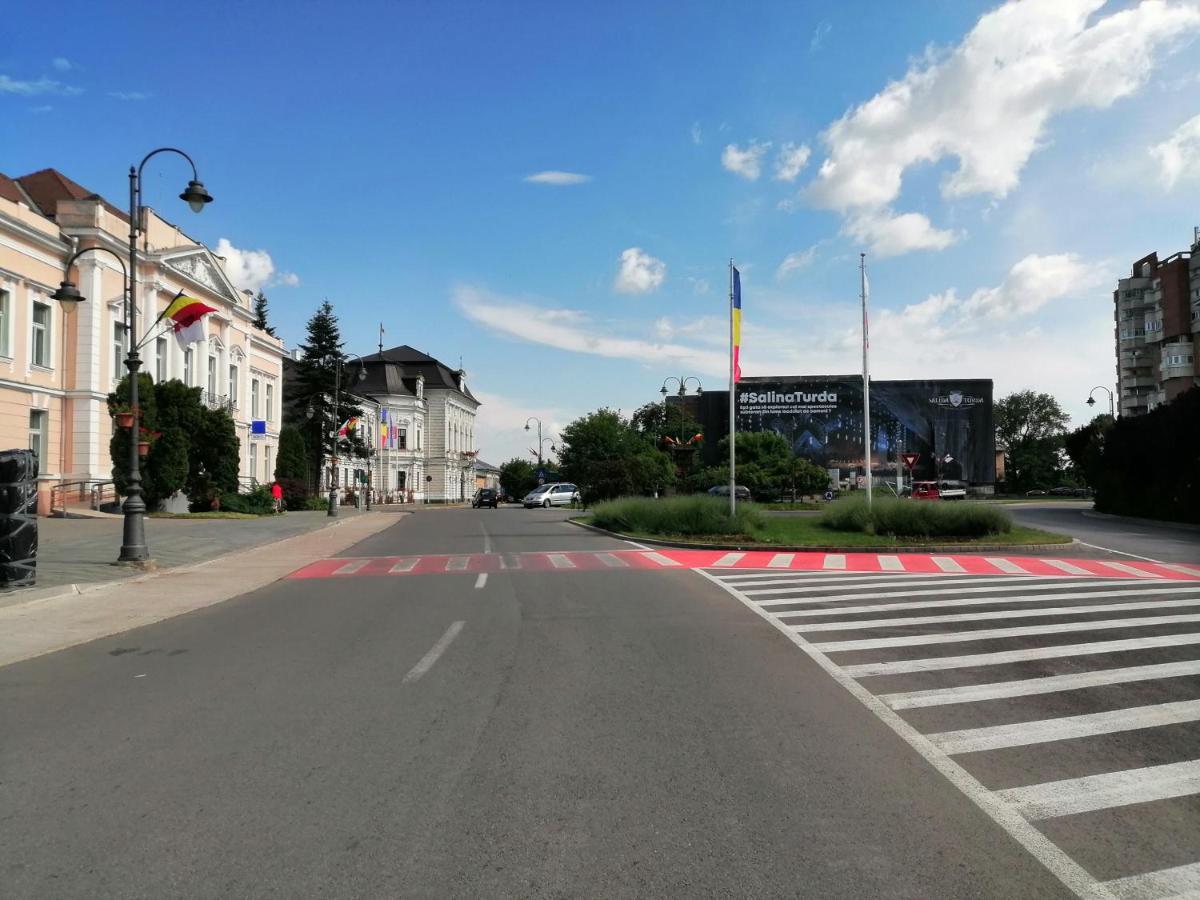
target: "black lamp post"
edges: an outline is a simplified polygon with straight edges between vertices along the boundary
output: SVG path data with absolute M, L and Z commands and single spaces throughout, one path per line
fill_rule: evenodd
M 700 380 L 694 376 L 679 377 L 671 376 L 664 380 L 659 392 L 663 395 L 664 411 L 664 430 L 667 426 L 667 408 L 668 382 L 676 381 L 678 387 L 677 395 L 681 398 L 686 397 L 686 387 L 688 382 L 694 381 L 696 385 L 696 395 L 701 396 L 703 392 Z M 679 438 L 682 443 L 683 437 L 682 431 L 683 411 L 681 404 L 680 411 L 680 431 Z
M 77 303 L 84 299 L 69 278 L 69 270 L 79 256 L 92 250 L 111 253 L 122 266 L 125 284 L 125 327 L 129 346 L 125 362 L 130 376 L 130 403 L 133 415 L 131 429 L 129 478 L 124 509 L 123 539 L 118 561 L 142 567 L 153 566 L 146 543 L 144 524 L 146 507 L 143 499 L 137 436 L 140 425 L 138 372 L 141 362 L 138 351 L 136 327 L 138 263 L 137 256 L 137 239 L 141 231 L 142 202 L 141 185 L 142 172 L 147 162 L 158 153 L 170 152 L 185 157 L 192 169 L 193 177 L 180 195 L 194 212 L 199 212 L 213 199 L 199 180 L 194 162 L 181 150 L 164 146 L 146 155 L 138 166 L 130 168 L 128 268 L 119 256 L 106 248 L 87 248 L 74 254 L 66 267 L 66 278 L 52 297 L 63 303 Z
M 1102 386 L 1097 386 L 1092 388 L 1086 401 L 1089 406 L 1094 406 L 1096 402 L 1093 395 L 1095 390 L 1103 390 L 1107 392 L 1109 401 L 1110 411 L 1110 417 L 1115 419 L 1114 398 L 1113 392 L 1109 388 Z
M 527 420 L 523 429 L 530 432 L 530 421 L 536 421 L 538 428 L 538 435 L 537 458 L 539 471 L 543 464 L 542 449 L 544 440 L 549 439 L 543 439 L 542 434 L 543 423 L 539 418 L 530 416 Z

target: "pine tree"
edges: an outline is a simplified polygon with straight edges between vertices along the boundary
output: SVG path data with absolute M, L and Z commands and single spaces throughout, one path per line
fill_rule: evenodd
M 277 336 L 274 328 L 268 323 L 268 300 L 265 294 L 259 290 L 253 300 L 254 326 L 259 329 L 272 336 Z

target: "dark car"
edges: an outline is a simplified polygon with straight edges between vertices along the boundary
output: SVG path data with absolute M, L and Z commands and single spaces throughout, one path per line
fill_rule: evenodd
M 477 490 L 472 502 L 473 508 L 478 508 L 489 507 L 494 509 L 498 507 L 500 500 L 498 490 L 487 488 Z
M 711 496 L 724 497 L 728 497 L 730 493 L 730 489 L 729 485 L 718 485 L 710 488 L 707 493 Z M 736 499 L 748 501 L 751 500 L 751 492 L 747 487 L 737 484 L 735 493 Z

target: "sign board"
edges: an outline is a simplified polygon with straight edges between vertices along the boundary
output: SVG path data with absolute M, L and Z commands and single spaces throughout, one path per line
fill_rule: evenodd
M 252 420 L 251 425 L 251 434 L 260 435 L 266 435 L 267 431 L 267 422 L 264 420 Z
M 856 481 L 857 487 L 865 489 L 867 485 L 867 479 L 865 475 L 856 476 Z
M 901 457 L 906 467 L 911 471 L 921 456 L 917 453 L 903 453 Z

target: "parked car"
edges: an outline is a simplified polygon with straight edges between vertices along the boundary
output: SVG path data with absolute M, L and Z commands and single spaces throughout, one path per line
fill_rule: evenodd
M 965 500 L 967 495 L 965 486 L 958 482 L 948 481 L 937 482 L 933 481 L 913 481 L 911 488 L 911 498 L 918 500 Z
M 569 483 L 549 483 L 537 487 L 521 500 L 525 508 L 560 506 L 569 506 L 573 502 L 580 502 L 580 494 L 576 485 Z
M 710 496 L 725 497 L 729 497 L 730 493 L 730 489 L 729 485 L 717 485 L 710 488 L 707 492 Z M 741 485 L 736 485 L 735 494 L 736 499 L 748 501 L 752 499 L 750 490 L 746 487 Z
M 1047 491 L 1042 489 L 1033 489 L 1026 492 L 1026 496 L 1032 497 L 1035 496 L 1047 496 Z
M 478 508 L 489 507 L 494 509 L 498 507 L 500 500 L 498 492 L 494 489 L 486 488 L 477 490 L 472 501 L 472 508 Z

